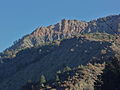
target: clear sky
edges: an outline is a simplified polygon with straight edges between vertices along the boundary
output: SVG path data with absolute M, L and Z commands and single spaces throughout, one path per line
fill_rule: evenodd
M 39 26 L 45 26 L 59 22 L 60 20 L 64 18 L 67 19 L 75 19 L 88 21 L 96 18 L 114 14 L 120 14 L 120 0 L 0 0 L 0 51 L 2 51 L 12 45 L 13 41 L 14 41 L 20 38 L 25 35 L 30 33 L 36 28 Z

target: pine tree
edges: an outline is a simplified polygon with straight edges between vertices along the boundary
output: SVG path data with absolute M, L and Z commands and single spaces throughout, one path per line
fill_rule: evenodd
M 56 75 L 56 79 L 55 80 L 56 82 L 60 81 L 59 77 L 60 76 Z
M 60 70 L 55 73 L 59 74 L 61 73 L 61 72 Z
M 63 72 L 70 71 L 72 69 L 70 67 L 66 66 L 63 71 Z
M 44 87 L 45 82 L 46 84 L 46 79 L 44 75 L 41 75 L 40 80 L 40 87 Z

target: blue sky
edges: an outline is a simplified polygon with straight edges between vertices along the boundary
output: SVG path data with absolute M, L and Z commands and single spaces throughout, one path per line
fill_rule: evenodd
M 45 26 L 59 22 L 60 20 L 64 18 L 69 19 L 75 19 L 88 21 L 94 19 L 105 16 L 115 14 L 120 14 L 120 0 L 0 0 L 0 51 L 2 51 L 12 45 L 13 42 L 18 39 L 25 35 L 30 33 L 36 28 L 39 26 Z

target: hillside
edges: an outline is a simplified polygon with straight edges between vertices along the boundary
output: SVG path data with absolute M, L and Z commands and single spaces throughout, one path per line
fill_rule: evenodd
M 120 53 L 120 38 L 119 31 L 120 15 L 114 15 L 87 22 L 80 21 L 74 20 L 62 20 L 61 22 L 54 25 L 51 25 L 47 27 L 42 27 L 38 28 L 30 34 L 25 36 L 21 39 L 15 42 L 13 46 L 10 47 L 0 54 L 0 90 L 17 90 L 21 89 L 22 85 L 26 87 L 26 83 L 29 81 L 35 82 L 35 87 L 39 84 L 36 84 L 38 82 L 41 75 L 45 75 L 48 81 L 54 80 L 57 71 L 62 70 L 67 66 L 72 68 L 74 69 L 70 72 L 73 73 L 79 72 L 78 67 L 79 65 L 83 65 L 82 70 L 80 72 L 84 72 L 84 70 L 89 69 L 90 73 L 95 76 L 95 80 L 92 80 L 90 84 L 92 89 L 96 79 L 97 81 L 98 79 L 98 75 L 103 73 L 103 69 L 104 71 L 106 66 L 105 62 L 111 62 L 111 58 L 113 58 Z M 87 78 L 92 78 L 92 77 L 88 75 Z M 93 69 L 94 68 L 99 71 L 98 72 Z M 60 75 L 66 75 L 66 73 L 64 73 Z M 64 78 L 63 80 L 60 85 L 64 82 Z M 93 67 L 89 67 L 90 64 Z M 82 82 L 85 83 L 86 85 L 86 82 Z M 78 80 L 80 79 L 79 77 Z M 65 89 L 60 89 L 63 90 Z
M 75 20 L 66 20 L 64 19 L 58 23 L 54 25 L 51 25 L 47 27 L 40 27 L 38 28 L 30 34 L 27 35 L 17 41 L 15 41 L 13 46 L 10 47 L 3 52 L 5 53 L 0 56 L 2 56 L 10 58 L 15 57 L 17 52 L 18 52 L 24 49 L 33 47 L 42 45 L 46 43 L 47 42 L 51 42 L 55 40 L 59 40 L 65 38 L 70 38 L 76 36 L 80 34 L 87 33 L 92 33 L 96 32 L 112 34 L 120 34 L 120 15 L 112 15 L 110 16 L 109 16 L 97 19 L 98 20 L 93 20 L 88 22 Z
M 113 58 L 108 58 L 112 61 L 109 62 L 98 64 L 97 63 L 91 64 L 90 63 L 85 66 L 81 65 L 78 66 L 71 69 L 70 67 L 65 67 L 62 71 L 58 71 L 56 74 L 56 77 L 52 80 L 54 81 L 46 81 L 41 87 L 41 79 L 36 83 L 31 81 L 27 82 L 27 84 L 23 86 L 22 86 L 20 90 L 116 90 L 114 89 L 119 90 L 120 88 L 120 79 L 119 81 L 120 73 L 120 59 L 119 57 L 115 57 Z

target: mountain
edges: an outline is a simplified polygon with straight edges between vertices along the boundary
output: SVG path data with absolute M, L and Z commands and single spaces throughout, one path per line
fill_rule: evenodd
M 120 15 L 111 15 L 113 16 L 109 16 L 88 22 L 83 21 L 71 20 L 65 20 L 65 19 L 58 23 L 54 25 L 51 25 L 47 27 L 42 27 L 38 28 L 30 34 L 25 36 L 14 43 L 11 47 L 7 48 L 4 52 L 0 53 L 0 62 L 1 60 L 0 67 L 0 90 L 18 90 L 23 86 L 29 81 L 36 82 L 38 82 L 41 75 L 45 75 L 47 77 L 47 81 L 51 81 L 54 80 L 57 71 L 62 70 L 66 67 L 68 66 L 72 68 L 76 67 L 79 65 L 84 65 L 84 67 L 87 67 L 88 63 L 92 63 L 92 64 L 96 63 L 105 66 L 104 62 L 108 62 L 112 60 L 109 58 L 113 58 L 120 53 L 120 43 L 119 45 L 120 39 Z M 97 73 L 99 74 L 94 74 L 97 81 L 97 76 L 106 68 L 101 68 L 101 70 Z M 93 67 L 100 68 L 93 65 Z M 77 70 L 76 69 L 74 70 L 73 68 L 73 72 Z M 94 83 L 95 81 L 91 82 Z M 65 75 L 67 74 L 62 74 Z
M 120 34 L 120 15 L 110 15 L 112 16 L 103 17 L 105 18 L 100 18 L 96 20 L 89 21 L 89 22 L 74 20 L 66 20 L 64 19 L 60 22 L 54 25 L 51 25 L 47 27 L 42 27 L 38 28 L 30 34 L 29 34 L 25 36 L 21 39 L 15 42 L 14 41 L 14 45 L 5 50 L 4 55 L 6 57 L 15 57 L 15 54 L 20 51 L 24 49 L 33 47 L 41 45 L 47 42 L 51 42 L 55 40 L 59 40 L 65 38 L 70 38 L 80 34 L 87 33 L 92 33 L 96 32 L 112 34 Z

